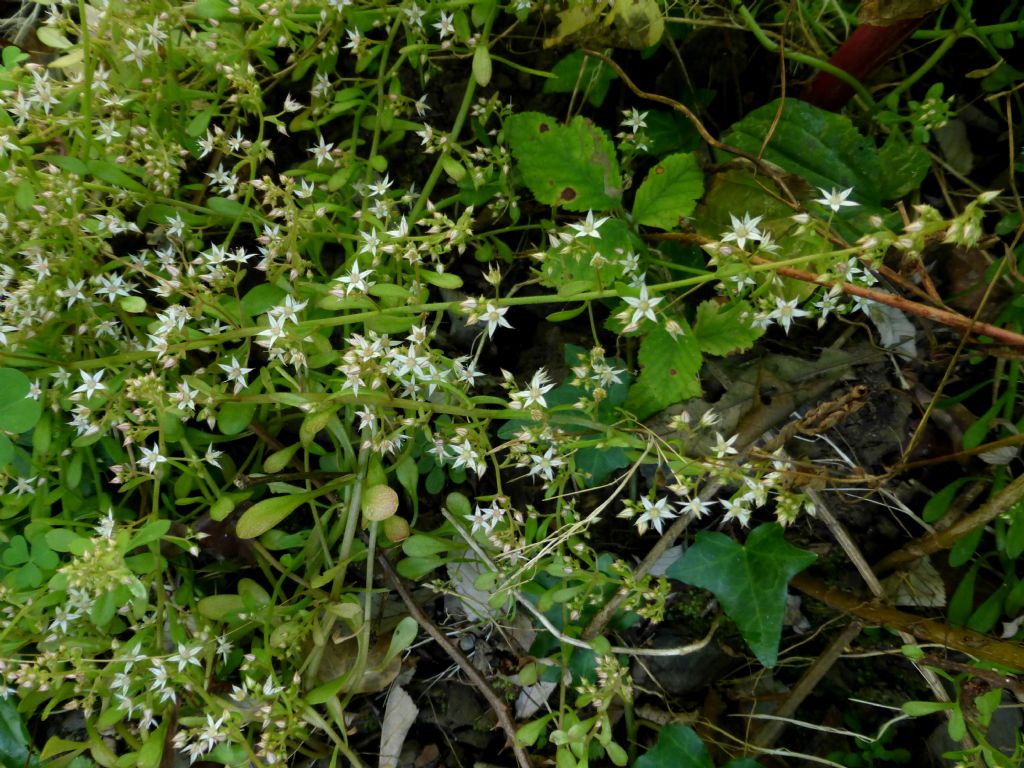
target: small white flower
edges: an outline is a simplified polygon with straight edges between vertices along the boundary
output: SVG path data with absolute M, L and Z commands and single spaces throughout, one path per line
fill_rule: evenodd
M 504 318 L 508 311 L 508 307 L 500 307 L 492 301 L 487 301 L 484 310 L 479 319 L 487 321 L 487 335 L 491 339 L 495 330 L 499 327 L 512 328 L 511 324 Z
M 83 383 L 73 391 L 77 394 L 83 394 L 86 399 L 90 398 L 98 392 L 107 390 L 107 386 L 100 381 L 105 372 L 105 369 L 99 369 L 96 373 L 91 375 L 86 371 L 80 371 Z
M 154 445 L 151 449 L 144 446 L 139 446 L 143 455 L 138 464 L 148 472 L 153 473 L 159 464 L 167 462 L 167 458 L 160 453 L 159 445 Z
M 454 13 L 446 13 L 442 11 L 439 21 L 432 25 L 439 33 L 439 37 L 442 41 L 447 37 L 452 36 L 456 33 L 453 21 Z
M 823 197 L 813 200 L 829 208 L 834 212 L 838 212 L 843 207 L 853 207 L 860 204 L 848 199 L 853 190 L 853 187 L 840 191 L 835 188 L 828 192 L 823 188 L 819 188 Z
M 647 127 L 645 120 L 649 112 L 640 113 L 635 107 L 630 110 L 624 110 L 622 113 L 625 119 L 621 123 L 622 127 L 627 127 L 635 133 L 642 129 Z
M 208 446 L 204 456 L 204 461 L 218 468 L 222 468 L 219 460 L 222 455 L 223 457 L 223 451 L 215 450 L 212 443 L 208 445 Z
M 657 318 L 654 312 L 653 308 L 664 299 L 661 297 L 657 297 L 653 298 L 649 297 L 646 284 L 640 285 L 640 295 L 637 297 L 623 297 L 623 301 L 633 309 L 629 325 L 636 326 L 642 318 L 647 318 L 653 322 L 657 322 Z
M 676 518 L 678 514 L 669 506 L 667 498 L 661 498 L 654 502 L 643 496 L 640 500 L 644 510 L 635 523 L 641 536 L 645 532 L 648 526 L 653 527 L 660 535 L 663 531 L 663 521 Z
M 747 505 L 747 500 L 744 496 L 734 500 L 722 500 L 722 505 L 726 508 L 726 513 L 723 517 L 723 522 L 734 520 L 738 521 L 742 527 L 748 527 L 751 511 Z
M 780 297 L 776 297 L 776 307 L 769 315 L 770 318 L 777 321 L 785 330 L 788 335 L 791 324 L 794 318 L 800 317 L 808 315 L 808 311 L 798 308 L 799 299 L 795 298 L 789 301 L 786 301 Z
M 532 464 L 528 473 L 529 476 L 539 476 L 548 483 L 554 481 L 554 472 L 557 467 L 564 465 L 565 461 L 555 455 L 555 448 L 552 446 L 547 449 L 543 455 L 531 454 L 529 458 Z
M 751 218 L 749 213 L 745 213 L 742 220 L 730 214 L 732 228 L 721 236 L 721 242 L 735 242 L 740 249 L 744 249 L 747 241 L 759 241 L 763 240 L 763 234 L 757 226 L 763 217 L 759 216 Z
M 512 393 L 510 407 L 527 409 L 532 406 L 546 407 L 546 401 L 543 395 L 554 387 L 554 383 L 549 382 L 545 369 L 540 369 L 535 372 L 527 389 Z
M 575 231 L 574 238 L 579 239 L 586 237 L 592 237 L 596 239 L 600 239 L 600 232 L 598 231 L 601 225 L 608 220 L 608 217 L 604 217 L 594 220 L 593 210 L 589 210 L 583 222 L 569 224 L 569 227 Z
M 472 514 L 463 516 L 472 523 L 472 530 L 471 532 L 475 534 L 478 530 L 489 533 L 491 529 L 490 525 L 491 517 L 488 510 L 476 505 Z
M 254 369 L 242 366 L 234 355 L 231 360 L 230 364 L 217 364 L 227 375 L 227 380 L 235 383 L 234 393 L 236 394 L 246 387 L 247 383 L 245 377 L 250 372 Z
M 315 157 L 317 168 L 331 160 L 331 151 L 334 147 L 333 143 L 329 144 L 325 142 L 323 136 L 320 137 L 319 145 L 308 149 L 308 151 Z
M 716 433 L 716 444 L 712 449 L 717 459 L 722 459 L 730 455 L 736 454 L 737 450 L 733 445 L 737 439 L 737 435 L 731 436 L 727 441 L 721 433 Z
M 688 501 L 681 505 L 681 512 L 686 513 L 697 519 L 701 519 L 711 508 L 711 502 L 706 501 L 698 496 L 693 496 Z

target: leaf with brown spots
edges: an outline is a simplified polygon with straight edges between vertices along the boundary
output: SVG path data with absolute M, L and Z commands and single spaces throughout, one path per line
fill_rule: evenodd
M 560 124 L 553 118 L 534 111 L 512 116 L 504 125 L 504 137 L 511 150 L 524 184 L 539 202 L 549 205 L 557 205 L 571 211 L 605 211 L 616 207 L 621 200 L 623 184 L 613 143 L 608 134 L 584 118 L 577 116 L 566 125 Z

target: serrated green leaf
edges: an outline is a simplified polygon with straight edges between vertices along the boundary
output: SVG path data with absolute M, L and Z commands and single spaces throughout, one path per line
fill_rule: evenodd
M 669 724 L 660 729 L 656 743 L 648 752 L 637 759 L 634 768 L 713 768 L 713 763 L 706 747 L 693 729 L 682 724 Z
M 753 652 L 764 666 L 771 667 L 776 663 L 787 597 L 787 585 L 793 576 L 810 565 L 817 557 L 813 554 L 799 549 L 786 542 L 781 526 L 773 523 L 762 525 L 752 531 L 743 546 L 722 533 L 705 531 L 697 534 L 695 542 L 666 572 L 666 576 L 712 591 L 729 617 L 734 621 Z
M 678 338 L 674 338 L 660 326 L 655 327 L 641 342 L 638 359 L 642 367 L 639 377 L 631 388 L 625 406 L 641 420 L 675 403 L 700 396 L 701 390 L 698 374 L 702 363 L 701 352 L 693 333 L 681 318 L 676 321 L 683 327 L 683 332 Z
M 704 192 L 703 174 L 693 153 L 678 153 L 666 157 L 653 167 L 637 190 L 633 207 L 633 218 L 637 223 L 666 230 L 679 228 L 682 220 L 692 214 L 697 201 Z
M 848 118 L 794 99 L 786 99 L 780 115 L 778 99 L 751 112 L 733 126 L 724 138 L 723 142 L 759 156 L 789 172 L 801 176 L 816 187 L 845 189 L 851 187 L 855 190 L 853 197 L 861 204 L 874 207 L 882 203 L 881 166 L 877 149 L 872 141 L 859 133 Z M 770 136 L 770 140 L 761 155 L 765 138 Z
M 758 338 L 764 333 L 764 329 L 755 327 L 740 318 L 751 310 L 746 301 L 736 301 L 723 306 L 714 301 L 708 300 L 698 306 L 694 328 L 696 338 L 702 352 L 713 355 L 722 356 L 749 349 Z
M 511 149 L 524 182 L 538 201 L 548 205 L 559 205 L 570 211 L 603 211 L 616 207 L 621 199 L 623 186 L 613 142 L 605 132 L 580 116 L 576 116 L 566 125 L 560 125 L 557 120 L 541 113 L 526 112 L 513 115 L 504 125 L 505 138 Z

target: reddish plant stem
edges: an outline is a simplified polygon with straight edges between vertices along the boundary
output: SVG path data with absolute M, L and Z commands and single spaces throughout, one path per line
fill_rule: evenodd
M 906 312 L 950 327 L 963 334 L 974 334 L 987 336 L 1000 343 L 1012 346 L 1024 346 L 1024 335 L 1000 328 L 984 322 L 974 320 L 954 312 L 914 302 L 894 294 L 845 283 L 838 283 L 846 295 L 858 296 L 873 301 L 891 306 Z M 830 288 L 836 283 L 816 274 L 788 267 L 777 267 L 776 272 L 782 276 Z M 761 264 L 770 264 L 771 262 L 756 258 L 752 261 Z
M 829 60 L 830 64 L 847 72 L 862 83 L 890 59 L 896 50 L 923 20 L 923 17 L 897 21 L 887 26 L 863 24 L 855 29 L 850 36 Z M 832 111 L 840 111 L 853 96 L 853 88 L 828 72 L 819 71 L 801 95 L 803 100 L 820 108 Z

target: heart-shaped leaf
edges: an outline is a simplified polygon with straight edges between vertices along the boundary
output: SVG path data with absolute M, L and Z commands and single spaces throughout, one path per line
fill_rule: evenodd
M 707 589 L 714 593 L 728 616 L 734 621 L 759 661 L 768 668 L 776 664 L 787 597 L 787 585 L 793 576 L 810 565 L 817 557 L 813 554 L 796 548 L 785 540 L 782 528 L 776 524 L 764 524 L 753 530 L 743 545 L 718 532 L 699 532 L 694 543 L 666 572 L 667 576 L 689 584 Z

